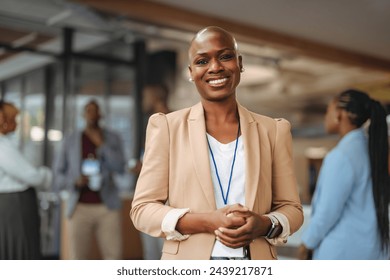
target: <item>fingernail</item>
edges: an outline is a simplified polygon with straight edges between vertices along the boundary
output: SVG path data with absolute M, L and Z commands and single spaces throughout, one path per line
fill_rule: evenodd
M 222 234 L 224 232 L 223 228 L 218 228 L 218 229 Z
M 215 230 L 214 232 L 217 237 L 219 233 L 218 230 Z

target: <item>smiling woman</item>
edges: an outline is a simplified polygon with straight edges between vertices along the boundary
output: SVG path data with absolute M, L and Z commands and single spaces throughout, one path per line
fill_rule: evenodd
M 219 27 L 212 26 L 205 28 L 198 32 L 191 42 L 189 50 L 189 72 L 201 98 L 201 102 L 189 108 L 167 114 L 158 113 L 151 116 L 148 124 L 143 165 L 137 184 L 130 215 L 137 229 L 153 236 L 165 238 L 162 259 L 277 259 L 274 244 L 286 242 L 288 236 L 299 229 L 303 221 L 302 207 L 299 199 L 292 161 L 290 124 L 286 120 L 269 118 L 249 111 L 236 101 L 236 89 L 240 81 L 243 65 L 242 58 L 238 52 L 236 40 L 230 33 Z

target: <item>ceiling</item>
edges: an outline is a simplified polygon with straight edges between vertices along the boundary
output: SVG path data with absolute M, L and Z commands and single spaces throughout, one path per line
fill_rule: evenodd
M 216 1 L 204 0 L 189 1 L 175 0 L 151 0 L 156 2 L 193 11 L 205 15 L 222 18 L 234 22 L 243 23 L 248 25 L 315 42 L 321 43 L 350 51 L 390 60 L 390 35 L 389 31 L 390 21 L 390 0 L 376 0 L 372 1 L 360 0 L 329 1 L 323 0 L 271 0 L 247 0 L 243 1 L 231 0 Z
M 240 88 L 239 100 L 252 110 L 274 116 L 286 117 L 297 127 L 313 128 L 318 132 L 327 101 L 336 93 L 348 87 L 357 87 L 368 91 L 373 96 L 384 102 L 390 102 L 390 34 L 388 30 L 390 23 L 390 1 L 384 0 L 369 1 L 361 0 L 328 1 L 248 0 L 243 1 L 227 0 L 212 1 L 208 0 L 164 0 L 142 1 L 113 0 L 109 1 L 85 0 L 71 1 L 59 0 L 0 0 L 0 80 L 4 80 L 18 73 L 32 69 L 49 62 L 51 58 L 24 51 L 10 52 L 6 46 L 32 48 L 57 53 L 62 52 L 61 37 L 61 28 L 67 26 L 82 30 L 75 43 L 75 51 L 84 50 L 122 36 L 129 42 L 143 36 L 147 41 L 149 50 L 173 49 L 178 52 L 179 79 L 171 100 L 173 109 L 189 105 L 197 98 L 196 94 L 187 94 L 195 91 L 187 81 L 187 72 L 186 50 L 190 39 L 196 30 L 208 25 L 219 25 L 228 29 L 237 37 L 246 68 Z

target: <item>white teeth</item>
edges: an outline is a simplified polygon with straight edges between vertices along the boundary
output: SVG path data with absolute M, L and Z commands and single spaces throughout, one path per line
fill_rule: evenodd
M 212 84 L 218 84 L 223 83 L 228 80 L 226 79 L 228 78 L 221 78 L 223 79 L 214 80 L 210 80 L 209 83 Z

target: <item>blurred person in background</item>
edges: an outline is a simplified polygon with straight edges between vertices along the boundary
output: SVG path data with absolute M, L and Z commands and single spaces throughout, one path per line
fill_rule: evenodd
M 144 114 L 145 119 L 144 123 L 146 124 L 150 116 L 156 113 L 162 113 L 166 114 L 170 112 L 167 104 L 168 102 L 168 88 L 163 84 L 146 84 L 143 90 L 142 103 L 142 110 Z M 143 259 L 148 260 L 156 260 L 161 258 L 161 254 L 163 245 L 163 239 L 161 238 L 153 237 L 142 232 L 140 234 L 142 242 L 143 254 Z M 142 158 L 137 161 L 134 167 L 131 167 L 131 172 L 138 176 L 141 170 L 142 166 Z M 146 127 L 145 127 L 143 136 L 145 136 L 146 132 Z M 143 137 L 143 142 L 145 141 Z
M 325 126 L 327 133 L 338 134 L 341 138 L 338 144 L 325 158 L 320 173 L 312 204 L 312 216 L 309 224 L 302 236 L 303 243 L 299 249 L 299 259 L 328 259 L 332 260 L 347 259 L 389 259 L 389 222 L 388 209 L 389 203 L 388 144 L 386 117 L 385 110 L 379 102 L 370 98 L 366 93 L 352 89 L 343 92 L 329 103 L 325 119 Z M 369 119 L 368 138 L 363 127 Z
M 14 132 L 17 126 L 16 117 L 20 111 L 11 103 L 0 101 L 0 259 L 7 259 L 11 260 L 22 259 L 30 259 L 34 260 L 42 258 L 40 244 L 40 220 L 37 197 L 35 187 L 44 190 L 50 187 L 52 180 L 52 174 L 50 169 L 46 167 L 35 167 L 31 164 L 8 138 L 9 134 Z
M 54 170 L 55 178 L 54 187 L 57 191 L 67 190 L 69 196 L 66 202 L 66 216 L 69 222 L 70 259 L 90 259 L 91 240 L 94 234 L 98 243 L 101 254 L 104 259 L 122 259 L 121 211 L 122 204 L 118 189 L 113 178 L 114 173 L 123 174 L 125 169 L 125 161 L 121 138 L 117 133 L 100 126 L 99 122 L 101 118 L 99 105 L 95 100 L 91 100 L 84 106 L 84 118 L 87 126 L 81 131 L 76 131 L 65 138 L 61 149 L 54 163 Z
M 152 84 L 148 84 L 144 86 L 142 93 L 143 93 L 142 98 L 142 111 L 144 115 L 144 124 L 147 124 L 147 122 L 150 116 L 156 113 L 162 113 L 166 114 L 170 112 L 167 104 L 168 102 L 168 98 L 169 92 L 167 86 L 161 83 L 154 83 Z M 130 167 L 130 172 L 131 172 L 138 176 L 141 170 L 142 164 L 142 158 L 131 164 L 134 165 Z M 145 143 L 146 125 L 145 125 L 144 130 L 144 134 L 142 138 L 142 142 Z M 144 151 L 141 151 L 142 156 Z
M 167 104 L 168 102 L 168 87 L 163 84 L 149 84 L 144 87 L 142 104 L 143 112 L 149 116 L 156 113 L 160 112 L 166 114 L 170 112 Z
M 200 96 L 200 102 L 194 106 L 167 114 L 159 113 L 151 116 L 148 123 L 143 164 L 137 183 L 130 216 L 137 229 L 150 235 L 164 238 L 162 259 L 226 259 L 230 260 L 259 259 L 277 259 L 274 245 L 286 242 L 289 235 L 299 229 L 303 221 L 302 207 L 300 203 L 292 158 L 290 125 L 286 120 L 269 118 L 249 111 L 236 101 L 236 90 L 243 70 L 242 58 L 238 51 L 236 41 L 230 33 L 219 27 L 212 26 L 205 28 L 198 32 L 191 42 L 189 50 L 189 72 Z

